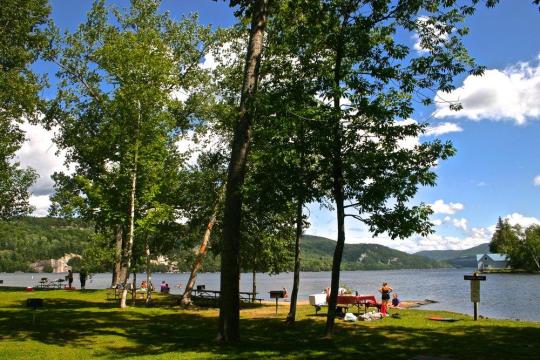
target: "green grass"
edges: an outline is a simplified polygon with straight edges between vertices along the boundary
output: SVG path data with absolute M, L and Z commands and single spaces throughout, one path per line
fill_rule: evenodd
M 276 358 L 317 358 L 410 359 L 421 356 L 430 356 L 451 359 L 531 359 L 540 354 L 540 324 L 536 323 L 485 319 L 475 322 L 469 316 L 444 312 L 413 310 L 400 310 L 401 319 L 386 318 L 380 321 L 348 323 L 338 320 L 333 340 L 322 339 L 325 321 L 325 315 L 315 316 L 311 306 L 300 306 L 297 324 L 289 327 L 282 322 L 289 307 L 281 306 L 276 317 L 273 306 L 248 307 L 241 311 L 242 342 L 234 346 L 222 346 L 215 342 L 218 313 L 216 309 L 184 309 L 174 306 L 174 297 L 157 295 L 155 307 L 146 307 L 140 303 L 125 310 L 118 309 L 116 303 L 105 300 L 105 291 L 68 292 L 63 290 L 26 292 L 19 289 L 0 288 L 0 359 L 88 359 L 92 358 L 121 359 L 127 358 L 184 359 L 226 358 L 233 359 Z M 36 311 L 36 325 L 32 326 L 32 311 L 26 308 L 26 299 L 32 297 L 45 298 L 45 308 Z M 432 322 L 425 318 L 432 315 L 457 317 L 463 320 L 453 323 Z

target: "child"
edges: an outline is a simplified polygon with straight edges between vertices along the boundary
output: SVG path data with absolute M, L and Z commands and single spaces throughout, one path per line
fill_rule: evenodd
M 399 307 L 400 301 L 398 298 L 398 294 L 396 293 L 393 294 L 392 303 L 392 307 Z

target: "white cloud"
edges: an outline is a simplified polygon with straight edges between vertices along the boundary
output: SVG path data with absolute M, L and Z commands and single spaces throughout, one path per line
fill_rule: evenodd
M 464 131 L 463 130 L 458 124 L 447 122 L 436 125 L 428 127 L 424 135 L 427 136 L 436 136 L 445 134 L 449 133 L 458 132 Z
M 459 219 L 454 218 L 452 221 L 453 226 L 463 230 L 463 231 L 467 231 L 467 219 L 463 218 Z
M 457 213 L 455 212 L 460 211 L 464 209 L 464 205 L 460 203 L 450 203 L 446 204 L 443 200 L 436 200 L 433 204 L 429 204 L 435 214 L 447 214 L 451 215 Z
M 457 124 L 449 122 L 443 123 L 427 127 L 426 131 L 420 136 L 408 136 L 403 139 L 398 141 L 398 147 L 406 149 L 412 149 L 415 147 L 420 145 L 420 140 L 422 136 L 436 136 L 454 132 L 460 132 L 464 130 Z M 416 120 L 409 118 L 408 119 L 395 121 L 395 126 L 404 126 L 418 123 Z
M 523 227 L 528 227 L 532 225 L 540 225 L 540 220 L 534 217 L 528 217 L 518 213 L 513 213 L 504 217 L 504 219 L 508 221 L 510 225 L 519 225 Z
M 427 53 L 430 51 L 424 47 L 422 43 L 422 38 L 429 37 L 433 34 L 437 35 L 440 41 L 446 41 L 450 38 L 447 32 L 443 31 L 442 27 L 445 25 L 439 22 L 434 22 L 430 17 L 426 16 L 421 16 L 416 20 L 417 24 L 421 26 L 421 33 L 416 32 L 413 36 L 415 42 L 413 47 L 417 52 L 422 53 Z
M 198 134 L 193 131 L 188 131 L 181 139 L 176 142 L 176 146 L 179 152 L 188 156 L 187 163 L 194 166 L 197 162 L 198 158 L 202 152 L 207 152 L 212 150 L 217 151 L 218 149 L 223 152 L 227 150 L 228 143 L 227 140 L 217 133 L 210 130 L 203 134 Z
M 190 95 L 189 92 L 185 91 L 184 89 L 178 88 L 176 89 L 174 89 L 170 94 L 173 99 L 181 102 L 184 103 L 187 101 Z
M 34 216 L 40 217 L 44 217 L 48 215 L 48 210 L 51 204 L 50 200 L 49 195 L 31 195 L 29 199 L 30 204 L 35 208 L 34 212 L 31 214 Z
M 469 227 L 468 221 L 464 218 L 458 219 L 447 216 L 443 220 L 437 219 L 432 221 L 436 226 L 445 223 L 458 227 L 465 233 L 460 236 L 449 236 L 438 232 L 424 237 L 419 235 L 414 235 L 405 239 L 398 239 L 394 240 L 383 234 L 377 237 L 373 237 L 366 226 L 360 222 L 346 217 L 345 228 L 346 226 L 346 243 L 374 243 L 410 253 L 414 253 L 423 250 L 461 250 L 470 248 L 490 241 L 495 230 L 495 224 L 485 227 Z M 306 233 L 312 235 L 320 236 L 335 240 L 337 235 L 337 225 L 335 211 L 331 211 L 326 209 L 320 209 L 318 204 L 311 204 L 308 206 L 309 212 L 309 221 L 312 225 L 307 229 Z M 503 218 L 509 220 L 511 225 L 519 224 L 525 227 L 534 224 L 540 224 L 540 220 L 533 217 L 528 217 L 518 213 L 512 213 Z
M 399 140 L 397 143 L 398 147 L 404 149 L 411 150 L 420 145 L 420 138 L 417 136 L 408 136 L 403 139 Z M 396 126 L 405 126 L 410 125 L 417 124 L 417 121 L 413 119 L 409 118 L 408 119 L 402 120 L 398 120 L 394 122 Z
M 221 47 L 215 49 L 205 54 L 204 61 L 198 65 L 204 69 L 210 70 L 214 70 L 220 65 L 228 66 L 232 66 L 238 59 L 238 55 L 234 48 L 238 46 L 238 44 L 242 44 L 240 49 L 244 48 L 243 44 L 242 39 L 236 39 L 237 44 L 233 44 L 233 42 L 228 42 L 224 43 Z
M 64 165 L 65 157 L 65 151 L 58 152 L 58 149 L 52 140 L 54 135 L 53 131 L 48 131 L 39 125 L 32 125 L 25 121 L 21 126 L 26 135 L 26 139 L 21 148 L 17 151 L 15 159 L 20 162 L 23 167 L 30 167 L 36 170 L 40 177 L 30 189 L 32 195 L 29 202 L 37 208 L 33 215 L 38 216 L 47 216 L 46 210 L 49 205 L 48 200 L 48 196 L 53 193 L 53 187 L 54 183 L 51 177 L 52 174 L 59 171 L 70 172 Z
M 436 99 L 436 109 L 434 116 L 438 118 L 456 117 L 462 117 L 474 120 L 488 119 L 493 120 L 512 120 L 519 124 L 524 124 L 527 120 L 540 119 L 540 69 L 540 57 L 534 62 L 522 62 L 502 70 L 494 69 L 486 70 L 483 76 L 468 76 L 464 81 L 462 86 L 449 93 L 437 92 Z M 461 102 L 463 108 L 459 111 L 454 111 L 449 108 L 448 102 Z
M 536 186 L 540 186 L 540 175 L 537 175 L 533 180 L 534 185 Z

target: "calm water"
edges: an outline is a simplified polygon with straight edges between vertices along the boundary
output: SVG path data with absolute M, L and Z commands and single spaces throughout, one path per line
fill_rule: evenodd
M 345 271 L 341 273 L 341 283 L 363 294 L 375 294 L 382 281 L 387 281 L 402 300 L 417 300 L 430 299 L 439 303 L 423 306 L 422 309 L 446 310 L 469 314 L 472 314 L 472 304 L 470 300 L 470 282 L 463 280 L 463 275 L 472 273 L 472 269 L 435 269 L 431 270 L 356 271 Z M 540 303 L 538 299 L 540 292 L 540 275 L 514 274 L 490 274 L 481 284 L 480 315 L 495 318 L 540 321 Z M 299 300 L 307 300 L 309 294 L 322 292 L 325 287 L 330 287 L 330 272 L 303 272 L 301 276 L 301 284 L 299 294 Z M 276 275 L 257 274 L 257 290 L 260 294 L 259 297 L 267 299 L 269 290 L 278 290 L 284 287 L 290 290 L 292 286 L 292 272 Z M 66 274 L 14 274 L 0 273 L 0 277 L 4 282 L 3 286 L 35 286 L 41 277 L 47 277 L 51 280 L 63 278 Z M 189 274 L 158 274 L 153 274 L 153 282 L 157 288 L 163 279 L 171 286 L 171 292 L 177 294 L 184 290 L 176 286 L 187 282 Z M 219 290 L 219 273 L 206 273 L 198 275 L 197 284 L 204 284 L 207 290 Z M 109 287 L 112 274 L 95 274 L 87 283 L 87 289 L 99 289 Z M 241 274 L 241 291 L 251 291 L 252 274 Z M 75 274 L 74 286 L 79 287 L 78 274 Z M 138 283 L 145 278 L 145 274 L 137 274 Z

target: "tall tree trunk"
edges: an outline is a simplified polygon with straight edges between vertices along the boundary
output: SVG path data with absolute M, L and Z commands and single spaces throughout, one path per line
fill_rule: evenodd
M 305 199 L 304 198 L 304 164 L 305 160 L 304 143 L 304 127 L 302 121 L 304 120 L 301 120 L 299 139 L 299 152 L 300 154 L 298 174 L 299 179 L 297 183 L 297 200 L 295 246 L 295 260 L 294 265 L 293 286 L 290 301 L 290 309 L 286 319 L 286 324 L 293 324 L 295 320 L 297 301 L 300 277 L 301 257 L 300 241 L 303 230 L 303 207 Z
M 298 292 L 299 288 L 301 256 L 300 241 L 303 229 L 303 199 L 300 195 L 297 200 L 297 206 L 295 244 L 295 261 L 294 265 L 293 286 L 290 301 L 290 309 L 286 321 L 289 325 L 295 322 L 296 309 Z
M 133 277 L 131 289 L 132 303 L 133 306 L 137 305 L 136 304 L 136 293 L 137 285 L 136 287 L 137 282 L 137 278 L 135 270 L 133 273 Z
M 115 247 L 113 275 L 111 287 L 115 287 L 119 284 L 121 284 L 124 278 L 127 271 L 123 266 L 122 258 L 122 254 L 124 245 L 123 238 L 123 228 L 121 224 L 117 224 L 115 227 Z
M 124 291 L 123 289 L 120 305 L 122 309 L 127 307 L 126 301 L 127 297 L 127 282 L 129 271 L 131 267 L 132 250 L 134 242 L 135 212 L 135 206 L 137 185 L 138 165 L 140 134 L 141 110 L 140 102 L 138 102 L 138 111 L 135 132 L 134 154 L 133 165 L 130 176 L 131 176 L 130 200 L 129 217 L 128 239 L 124 253 L 124 263 L 127 269 L 123 284 Z
M 219 211 L 223 198 L 225 190 L 225 187 L 222 187 L 219 191 L 219 195 L 215 202 L 211 217 L 208 222 L 203 238 L 203 240 L 199 248 L 191 271 L 190 276 L 183 294 L 181 303 L 185 306 L 191 304 L 191 294 L 196 281 L 197 274 L 202 266 L 202 262 L 207 250 L 207 246 L 210 239 L 211 233 L 214 226 L 216 222 Z
M 147 239 L 145 253 L 146 251 L 146 271 L 147 293 L 146 302 L 147 304 L 151 302 L 152 300 L 152 293 L 153 289 L 152 280 L 152 275 L 150 258 L 151 254 L 149 244 Z
M 244 74 L 244 78 L 239 111 L 239 120 L 235 128 L 228 173 L 224 211 L 223 237 L 221 259 L 220 294 L 220 309 L 217 340 L 223 342 L 236 342 L 240 339 L 239 318 L 240 242 L 240 227 L 242 216 L 242 187 L 244 183 L 247 159 L 251 135 L 251 129 L 254 116 L 254 104 L 260 70 L 264 32 L 267 21 L 268 9 L 268 0 L 257 0 L 252 7 L 252 19 Z
M 336 206 L 337 218 L 337 227 L 338 235 L 333 259 L 331 281 L 331 291 L 329 300 L 326 327 L 325 330 L 325 337 L 332 338 L 336 313 L 337 297 L 339 288 L 340 270 L 345 240 L 344 217 L 344 183 L 342 157 L 342 140 L 341 113 L 340 102 L 341 94 L 340 90 L 341 74 L 341 68 L 343 57 L 343 30 L 349 18 L 345 16 L 342 23 L 342 28 L 336 49 L 336 57 L 334 71 L 334 81 L 333 100 L 334 104 L 333 129 L 333 167 L 332 171 L 333 183 L 333 194 Z

